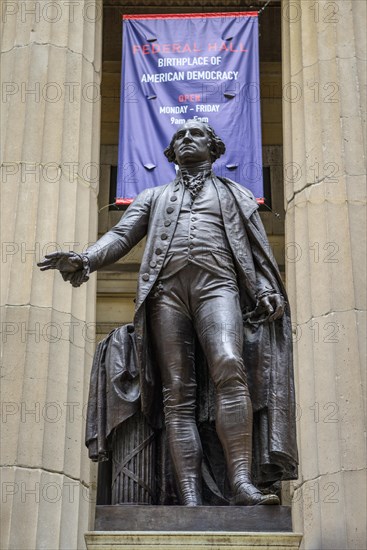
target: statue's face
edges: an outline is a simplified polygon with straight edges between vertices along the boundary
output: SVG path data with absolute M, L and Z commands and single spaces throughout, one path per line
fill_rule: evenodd
M 176 157 L 177 163 L 180 165 L 184 164 L 186 165 L 195 164 L 202 161 L 211 161 L 210 150 L 211 141 L 204 125 L 203 126 L 200 122 L 190 121 L 183 125 L 181 129 L 177 131 L 173 147 Z

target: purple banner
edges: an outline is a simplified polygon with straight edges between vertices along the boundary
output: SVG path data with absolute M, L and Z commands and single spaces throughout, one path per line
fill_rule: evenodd
M 227 152 L 213 165 L 217 175 L 230 178 L 251 189 L 257 198 L 263 198 L 258 37 L 258 23 L 257 12 L 245 13 L 123 16 L 122 80 L 119 143 L 119 153 L 117 203 L 131 202 L 143 189 L 169 183 L 175 176 L 175 165 L 168 162 L 163 153 L 174 133 L 188 119 L 195 119 L 210 124 L 226 144 Z

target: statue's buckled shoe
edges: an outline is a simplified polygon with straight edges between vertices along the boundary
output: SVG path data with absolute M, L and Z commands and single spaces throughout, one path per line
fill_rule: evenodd
M 277 495 L 273 494 L 264 494 L 259 491 L 255 486 L 250 483 L 242 483 L 238 488 L 236 493 L 231 501 L 231 505 L 245 506 L 264 505 L 279 505 L 280 501 Z

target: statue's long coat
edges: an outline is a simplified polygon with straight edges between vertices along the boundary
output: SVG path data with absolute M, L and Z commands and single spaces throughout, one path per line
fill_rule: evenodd
M 287 300 L 286 293 L 257 210 L 258 206 L 252 194 L 246 189 L 228 179 L 214 177 L 213 181 L 218 193 L 226 233 L 234 258 L 244 316 L 244 360 L 247 372 L 254 412 L 254 455 L 257 466 L 256 479 L 260 482 L 268 482 L 281 479 L 295 479 L 297 475 L 297 452 L 295 422 L 295 404 L 292 353 L 292 339 L 290 313 L 288 303 L 282 318 L 270 323 L 263 318 L 257 304 L 259 295 L 264 289 L 264 285 L 277 291 Z M 87 251 L 92 271 L 116 261 L 127 253 L 146 235 L 147 239 L 139 275 L 134 324 L 136 333 L 140 371 L 141 405 L 143 411 L 152 425 L 159 426 L 162 419 L 162 404 L 159 374 L 149 349 L 149 339 L 146 333 L 146 300 L 161 270 L 174 233 L 184 194 L 184 187 L 176 180 L 167 185 L 145 190 L 132 203 L 119 223 Z

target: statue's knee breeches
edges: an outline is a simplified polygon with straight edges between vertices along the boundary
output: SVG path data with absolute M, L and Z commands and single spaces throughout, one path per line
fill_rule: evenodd
M 217 392 L 229 392 L 234 391 L 237 387 L 241 392 L 245 391 L 248 394 L 248 389 L 247 378 L 242 357 L 235 354 L 228 354 L 218 357 L 212 365 L 209 365 L 210 374 L 216 388 Z

